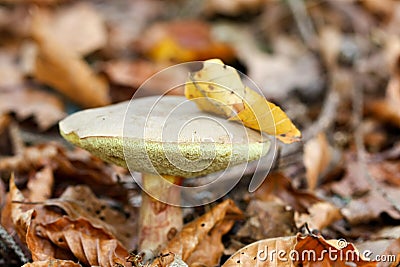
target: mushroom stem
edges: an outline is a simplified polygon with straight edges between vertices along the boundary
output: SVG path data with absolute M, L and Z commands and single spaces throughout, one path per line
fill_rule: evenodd
M 153 197 L 147 194 L 146 191 L 165 196 L 168 196 L 168 202 L 179 203 L 180 197 L 180 191 L 178 188 L 166 185 L 167 186 L 161 186 L 159 182 L 160 176 L 148 173 L 143 173 L 142 176 L 144 191 L 142 191 L 142 204 L 140 209 L 139 228 L 139 250 L 149 250 L 158 251 L 162 245 L 166 244 L 168 240 L 175 236 L 175 234 L 181 230 L 183 223 L 182 212 L 180 207 L 170 205 L 157 200 L 157 194 Z M 164 175 L 163 177 L 174 184 L 179 184 L 182 178 L 178 177 Z

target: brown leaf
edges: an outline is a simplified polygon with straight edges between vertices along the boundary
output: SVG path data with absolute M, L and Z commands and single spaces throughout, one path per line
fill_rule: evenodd
M 59 42 L 49 31 L 46 21 L 46 13 L 36 10 L 33 15 L 32 30 L 32 35 L 39 47 L 34 74 L 35 78 L 53 87 L 77 103 L 85 107 L 92 107 L 105 105 L 110 103 L 110 98 L 108 94 L 108 86 L 103 79 L 97 76 L 92 70 L 87 63 L 82 60 L 79 55 L 63 44 Z
M 306 170 L 306 176 L 307 180 L 308 188 L 313 191 L 317 187 L 319 178 L 327 169 L 332 158 L 331 149 L 325 135 L 323 133 L 319 133 L 315 138 L 308 140 L 304 146 L 304 154 L 303 159 Z
M 281 173 L 277 172 L 271 172 L 267 177 L 263 183 L 260 187 L 255 193 L 255 198 L 264 201 L 269 201 L 277 197 L 287 204 L 294 208 L 297 211 L 302 212 L 306 212 L 308 207 L 315 203 L 322 201 L 313 194 L 307 191 L 303 191 L 296 189 L 292 186 L 291 181 Z
M 43 169 L 35 173 L 35 175 L 28 180 L 27 188 L 29 189 L 29 200 L 33 202 L 40 202 L 46 200 L 50 198 L 52 194 L 52 190 L 54 182 L 54 178 L 52 168 L 48 167 L 50 166 L 45 166 Z
M 248 217 L 245 224 L 238 232 L 235 236 L 249 238 L 253 240 L 258 240 L 275 237 L 294 235 L 294 210 L 277 198 L 269 201 L 263 201 L 256 199 L 252 199 L 247 207 L 246 214 Z
M 299 234 L 296 236 L 275 238 L 262 240 L 251 244 L 241 249 L 231 256 L 221 267 L 246 266 L 257 266 L 261 267 L 274 266 L 285 266 L 289 267 L 300 266 L 309 266 L 316 267 L 329 266 L 346 267 L 349 262 L 353 262 L 360 266 L 369 267 L 376 266 L 376 262 L 371 262 L 367 261 L 361 257 L 352 259 L 351 254 L 358 252 L 354 245 L 343 240 L 337 240 L 327 241 L 321 236 L 309 235 L 303 236 Z M 346 255 L 349 255 L 346 260 Z
M 330 203 L 326 202 L 319 202 L 314 204 L 308 208 L 308 214 L 306 213 L 299 214 L 296 219 L 296 227 L 300 227 L 306 223 L 312 229 L 316 229 L 321 230 L 326 227 L 330 225 L 334 222 L 342 218 L 339 208 Z
M 24 120 L 32 116 L 34 117 L 40 129 L 45 130 L 52 126 L 66 116 L 63 103 L 56 96 L 43 91 L 28 89 L 17 89 L 15 90 L 0 90 L 0 114 L 4 114 L 14 112 L 19 120 Z
M 61 198 L 47 200 L 44 204 L 44 206 L 56 206 L 62 209 L 68 216 L 71 220 L 75 220 L 79 218 L 86 218 L 94 227 L 101 228 L 107 231 L 117 238 L 125 247 L 131 248 L 135 247 L 137 241 L 135 237 L 136 229 L 136 221 L 133 213 L 127 218 L 124 212 L 111 208 L 109 204 L 105 201 L 96 197 L 88 186 L 69 186 L 64 192 L 60 197 Z
M 208 213 L 185 225 L 181 231 L 162 249 L 161 256 L 172 252 L 174 255 L 180 255 L 184 262 L 191 258 L 192 254 L 203 255 L 208 254 L 209 259 L 202 259 L 206 262 L 214 262 L 221 257 L 222 252 L 219 248 L 215 251 L 210 251 L 206 245 L 211 241 L 213 241 L 215 247 L 221 248 L 221 240 L 215 241 L 226 232 L 228 231 L 233 224 L 232 221 L 236 218 L 242 216 L 242 213 L 232 200 L 228 199 L 212 208 Z M 167 258 L 157 258 L 150 266 L 166 266 L 173 261 L 173 257 Z M 196 260 L 197 263 L 203 258 L 197 259 L 192 258 L 191 260 Z M 209 238 L 205 239 L 208 234 L 212 234 Z M 199 248 L 206 249 L 205 253 Z M 204 244 L 200 244 L 203 242 L 207 242 Z
M 73 220 L 65 216 L 51 223 L 39 223 L 36 227 L 35 231 L 42 238 L 50 240 L 52 243 L 61 248 L 70 250 L 77 259 L 85 264 L 91 265 L 112 266 L 116 263 L 125 264 L 125 259 L 128 255 L 127 250 L 116 240 L 114 236 L 102 229 L 94 227 L 89 221 L 83 218 Z
M 49 259 L 51 260 L 40 261 L 36 261 L 31 263 L 27 263 L 22 266 L 23 267 L 81 267 L 83 266 L 79 264 L 69 260 L 63 260 L 53 259 Z
M 386 249 L 383 253 L 383 255 L 390 256 L 395 256 L 395 260 L 394 262 L 390 262 L 390 265 L 388 266 L 392 267 L 399 266 L 400 264 L 400 238 L 394 240 Z M 382 262 L 377 265 L 380 267 L 386 266 L 387 262 Z
M 0 51 L 0 86 L 5 88 L 10 87 L 21 85 L 23 83 L 23 79 L 22 72 L 20 68 L 16 62 L 17 62 L 17 56 L 15 52 L 11 49 L 4 49 Z
M 11 218 L 14 225 L 14 228 L 22 241 L 25 241 L 25 236 L 27 232 L 29 226 L 31 222 L 32 217 L 34 213 L 34 209 L 30 208 L 30 209 L 26 207 L 26 205 L 19 203 L 25 201 L 25 198 L 20 190 L 16 186 L 14 181 L 14 177 L 12 174 L 9 185 L 10 189 L 10 196 L 11 202 L 19 202 L 17 203 L 12 203 L 11 210 Z
M 91 3 L 85 2 L 86 3 L 79 2 L 71 5 L 65 6 L 57 10 L 53 13 L 48 25 L 49 29 L 49 33 L 56 42 L 65 46 L 80 55 L 86 55 L 105 46 L 107 39 L 106 29 L 102 18 Z
M 265 2 L 264 0 L 232 0 L 228 1 L 224 0 L 209 0 L 205 2 L 205 12 L 208 14 L 222 14 L 230 16 L 237 16 L 244 13 L 245 14 L 249 12 L 254 12 L 262 9 Z

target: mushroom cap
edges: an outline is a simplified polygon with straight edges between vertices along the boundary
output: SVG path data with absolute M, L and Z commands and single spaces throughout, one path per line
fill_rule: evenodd
M 221 170 L 234 165 L 255 160 L 266 154 L 269 149 L 270 140 L 258 132 L 245 127 L 241 124 L 200 111 L 193 101 L 188 101 L 185 97 L 177 96 L 152 96 L 132 100 L 104 107 L 84 110 L 70 115 L 59 123 L 60 133 L 65 139 L 74 144 L 85 149 L 104 160 L 128 168 L 132 171 L 187 177 L 201 176 Z

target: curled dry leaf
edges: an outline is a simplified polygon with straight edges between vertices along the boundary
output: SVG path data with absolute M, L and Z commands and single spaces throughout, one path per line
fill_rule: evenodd
M 231 256 L 221 267 L 252 266 L 266 267 L 269 266 L 283 266 L 287 267 L 302 266 L 316 267 L 325 266 L 333 266 L 342 267 L 349 266 L 348 263 L 352 262 L 359 266 L 369 267 L 376 266 L 376 262 L 370 262 L 363 258 L 354 245 L 343 240 L 335 240 L 327 241 L 321 236 L 307 235 L 303 236 L 299 233 L 297 236 L 274 238 L 262 240 L 251 244 L 241 249 Z
M 232 200 L 228 199 L 214 207 L 207 213 L 193 221 L 185 225 L 181 231 L 162 249 L 161 255 L 172 253 L 176 255 L 180 255 L 183 261 L 190 261 L 197 266 L 202 266 L 199 264 L 206 264 L 207 267 L 209 263 L 214 264 L 219 261 L 223 251 L 222 250 L 221 236 L 225 233 L 229 231 L 233 224 L 234 220 L 241 217 L 242 213 Z M 169 257 L 165 258 L 159 257 L 150 265 L 154 267 L 161 266 L 167 266 L 172 262 L 174 257 Z M 192 257 L 193 254 L 200 256 L 196 258 Z M 217 250 L 209 250 L 210 246 Z
M 79 55 L 63 44 L 58 41 L 49 31 L 48 25 L 46 23 L 46 13 L 36 10 L 33 15 L 32 30 L 32 35 L 38 46 L 38 51 L 34 73 L 35 78 L 53 87 L 77 103 L 85 107 L 92 107 L 105 105 L 110 103 L 110 99 L 108 90 L 108 86 L 105 81 L 96 75 L 86 62 L 81 59 Z
M 70 219 L 74 220 L 82 217 L 87 219 L 94 227 L 101 228 L 113 234 L 125 247 L 132 248 L 136 245 L 135 231 L 136 227 L 136 221 L 133 217 L 133 214 L 129 213 L 129 217 L 125 216 L 128 215 L 123 211 L 111 208 L 107 202 L 96 197 L 88 186 L 69 186 L 59 198 L 45 201 L 43 205 L 48 207 L 53 206 L 59 207 L 67 214 Z
M 40 261 L 36 261 L 31 263 L 27 263 L 22 266 L 23 267 L 82 267 L 82 265 L 78 263 L 76 263 L 70 260 L 66 260 L 50 259 L 51 260 Z
M 11 202 L 19 202 L 17 203 L 12 203 L 11 212 L 11 218 L 15 229 L 19 236 L 22 241 L 25 241 L 25 237 L 33 215 L 35 210 L 31 208 L 29 209 L 26 208 L 26 205 L 19 203 L 25 201 L 25 198 L 20 190 L 16 186 L 14 180 L 14 176 L 11 176 L 10 183 L 9 182 L 10 190 L 10 196 Z
M 57 123 L 60 120 L 65 117 L 64 106 L 60 99 L 56 96 L 43 91 L 28 89 L 19 89 L 15 90 L 0 90 L 0 114 L 15 113 L 19 120 L 24 120 L 32 116 L 34 117 L 40 129 L 45 130 Z
M 126 264 L 125 259 L 128 255 L 127 250 L 116 240 L 114 236 L 110 234 L 103 229 L 94 227 L 88 220 L 81 218 L 74 220 L 64 216 L 51 223 L 40 223 L 36 225 L 35 231 L 41 238 L 50 240 L 54 244 L 59 247 L 65 249 L 70 250 L 75 257 L 82 263 L 93 266 L 114 266 L 115 263 Z

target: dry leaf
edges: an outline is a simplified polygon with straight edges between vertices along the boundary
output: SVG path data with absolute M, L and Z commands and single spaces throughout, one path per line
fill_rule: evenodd
M 100 15 L 90 2 L 79 2 L 64 7 L 53 13 L 48 24 L 49 32 L 56 42 L 65 46 L 80 55 L 86 55 L 105 46 L 107 39 L 107 34 L 105 25 Z
M 248 217 L 244 226 L 237 232 L 236 236 L 243 238 L 254 240 L 258 240 L 282 236 L 288 236 L 294 234 L 293 230 L 295 229 L 294 220 L 294 211 L 291 207 L 284 203 L 278 198 L 274 198 L 269 201 L 263 201 L 256 199 L 252 199 L 247 207 L 246 214 Z
M 400 265 L 400 238 L 398 238 L 392 242 L 386 249 L 383 253 L 382 255 L 391 256 L 395 255 L 395 261 L 390 263 L 389 267 L 395 267 Z M 378 263 L 378 267 L 388 266 L 387 265 L 388 262 L 380 262 L 382 263 Z
M 229 45 L 216 41 L 211 34 L 210 27 L 205 22 L 189 20 L 190 21 L 175 21 L 155 24 L 148 28 L 146 30 L 138 42 L 138 46 L 142 52 L 155 61 L 162 62 L 183 62 L 199 60 L 203 60 L 211 58 L 218 57 L 230 63 L 234 58 L 234 53 L 232 49 Z
M 82 60 L 77 54 L 68 47 L 61 43 L 49 32 L 48 25 L 46 25 L 46 13 L 37 11 L 34 14 L 32 26 L 32 35 L 39 47 L 34 74 L 35 78 L 53 87 L 77 103 L 85 107 L 92 107 L 105 105 L 110 103 L 110 98 L 108 94 L 108 86 L 104 80 L 99 77 L 90 69 L 89 65 Z
M 76 263 L 70 260 L 66 260 L 50 259 L 51 260 L 40 261 L 36 261 L 31 263 L 27 263 L 22 266 L 23 267 L 81 267 L 83 266 L 78 263 Z
M 331 151 L 330 147 L 325 135 L 323 133 L 319 133 L 315 138 L 308 140 L 304 146 L 304 154 L 303 159 L 306 170 L 306 176 L 307 180 L 308 188 L 313 191 L 317 187 L 319 178 L 327 169 L 332 158 Z
M 135 235 L 136 229 L 136 220 L 132 217 L 135 215 L 130 213 L 128 219 L 125 212 L 114 209 L 105 201 L 97 198 L 88 186 L 69 186 L 59 198 L 47 200 L 42 204 L 45 206 L 55 206 L 61 208 L 68 216 L 72 220 L 83 218 L 87 219 L 94 227 L 101 228 L 107 231 L 117 238 L 125 247 L 132 248 L 136 246 L 136 239 Z
M 299 190 L 295 189 L 292 185 L 290 180 L 281 173 L 277 172 L 271 172 L 267 177 L 261 186 L 255 192 L 255 198 L 264 201 L 270 201 L 279 198 L 284 203 L 292 207 L 296 211 L 301 213 L 305 213 L 310 206 L 321 201 L 321 200 L 309 191 Z
M 241 14 L 249 12 L 253 12 L 261 10 L 266 2 L 265 0 L 206 0 L 204 6 L 206 14 L 222 14 L 232 16 L 237 16 Z
M 321 236 L 308 235 L 304 236 L 300 234 L 296 236 L 275 238 L 262 240 L 251 244 L 241 249 L 231 256 L 221 267 L 246 266 L 256 266 L 260 267 L 275 266 L 289 267 L 300 266 L 308 266 L 313 267 L 332 266 L 343 267 L 347 266 L 348 262 L 353 262 L 360 266 L 369 267 L 376 266 L 376 262 L 369 262 L 361 258 L 352 260 L 351 256 L 346 260 L 340 260 L 340 254 L 345 259 L 346 251 L 350 256 L 353 252 L 358 253 L 354 245 L 343 240 L 337 240 L 327 241 Z
M 25 236 L 27 232 L 29 226 L 31 222 L 31 219 L 35 211 L 30 207 L 32 209 L 27 209 L 25 205 L 20 203 L 25 201 L 25 198 L 22 193 L 18 189 L 15 184 L 14 180 L 14 176 L 12 175 L 9 182 L 10 190 L 10 197 L 12 202 L 19 202 L 17 203 L 12 203 L 11 210 L 11 218 L 14 225 L 14 228 L 22 241 L 25 241 Z
M 217 237 L 221 237 L 223 233 L 229 231 L 232 221 L 236 218 L 242 216 L 242 212 L 237 208 L 232 200 L 228 199 L 214 207 L 207 213 L 193 221 L 185 225 L 181 231 L 162 249 L 161 255 L 165 255 L 172 252 L 173 254 L 178 255 L 186 262 L 194 252 L 198 255 L 203 255 L 208 252 L 209 259 L 207 261 L 213 262 L 220 258 L 223 252 L 219 249 L 215 251 L 210 251 L 206 245 L 208 242 L 213 241 L 215 246 L 219 248 L 222 244 L 220 238 L 217 243 Z M 150 266 L 166 266 L 173 261 L 174 257 L 163 258 L 158 257 Z M 206 249 L 206 252 L 199 251 L 200 247 Z M 205 237 L 210 234 L 209 238 Z M 204 244 L 200 244 L 203 242 L 207 242 Z M 190 260 L 198 260 L 193 258 Z
M 296 219 L 296 226 L 300 228 L 300 227 L 306 223 L 312 229 L 322 230 L 324 228 L 330 225 L 334 222 L 342 218 L 339 208 L 330 203 L 326 202 L 319 202 L 314 204 L 308 208 L 308 214 L 304 213 L 298 215 Z
M 269 102 L 262 96 L 244 85 L 238 73 L 234 68 L 224 65 L 222 61 L 217 59 L 204 61 L 203 69 L 191 75 L 188 82 L 185 85 L 185 94 L 188 99 L 195 101 L 199 109 L 227 117 L 231 120 L 241 121 L 247 127 L 265 132 L 276 137 L 285 143 L 291 143 L 299 140 L 301 133 L 294 125 L 283 111 L 277 106 Z
M 39 202 L 44 201 L 50 198 L 52 194 L 52 191 L 54 182 L 54 178 L 52 168 L 48 167 L 50 166 L 45 166 L 43 169 L 35 173 L 35 175 L 28 180 L 27 188 L 29 189 L 29 197 L 28 197 L 31 202 Z
M 34 117 L 40 129 L 45 130 L 57 123 L 60 120 L 66 116 L 63 103 L 56 96 L 43 91 L 27 89 L 15 90 L 0 90 L 0 114 L 5 114 L 14 112 L 19 120 L 24 120 L 32 116 Z
M 68 217 L 64 216 L 51 223 L 40 223 L 36 225 L 35 231 L 41 238 L 50 240 L 54 244 L 59 247 L 65 249 L 70 250 L 77 259 L 81 262 L 89 265 L 112 266 L 116 263 L 125 264 L 125 259 L 128 255 L 127 250 L 116 240 L 114 236 L 102 229 L 94 227 L 91 223 L 84 218 L 80 218 L 76 220 L 72 220 Z

